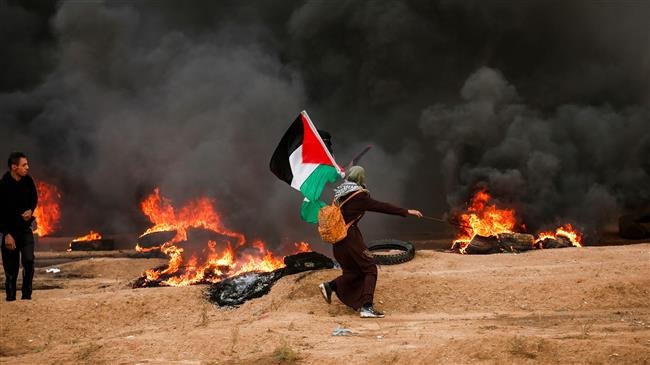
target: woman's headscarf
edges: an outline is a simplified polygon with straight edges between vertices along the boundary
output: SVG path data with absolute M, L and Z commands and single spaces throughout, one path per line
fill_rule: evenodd
M 353 166 L 348 169 L 345 180 L 344 182 L 334 189 L 334 195 L 335 199 L 339 199 L 344 196 L 350 193 L 358 190 L 365 189 L 365 170 L 360 166 Z
M 363 187 L 365 187 L 365 171 L 363 167 L 359 166 L 351 166 L 346 176 L 346 180 L 356 183 L 362 186 Z

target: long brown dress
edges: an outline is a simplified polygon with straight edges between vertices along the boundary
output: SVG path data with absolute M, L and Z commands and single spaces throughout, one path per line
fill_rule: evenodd
M 365 304 L 373 302 L 375 288 L 377 277 L 377 268 L 372 256 L 364 242 L 362 234 L 357 225 L 360 218 L 366 211 L 371 211 L 395 215 L 408 216 L 408 210 L 383 202 L 372 199 L 368 192 L 362 192 L 351 198 L 341 209 L 344 219 L 346 223 L 357 220 L 349 229 L 345 239 L 333 245 L 333 255 L 342 268 L 342 275 L 334 279 L 336 296 L 345 304 L 357 310 Z M 338 199 L 343 202 L 349 194 Z

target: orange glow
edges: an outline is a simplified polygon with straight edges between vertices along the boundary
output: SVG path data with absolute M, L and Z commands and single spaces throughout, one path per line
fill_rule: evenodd
M 293 244 L 296 250 L 296 252 L 306 252 L 311 251 L 310 245 L 308 243 L 304 242 L 297 242 Z
M 61 196 L 56 186 L 40 181 L 36 181 L 36 185 L 38 197 L 38 203 L 33 215 L 36 219 L 37 228 L 33 232 L 41 237 L 52 234 L 58 227 L 60 216 L 60 202 Z
M 146 248 L 142 247 L 138 244 L 136 244 L 136 246 L 134 248 L 135 251 L 140 252 L 149 252 L 154 250 L 155 249 L 159 249 L 159 247 Z
M 465 254 L 467 246 L 476 235 L 485 236 L 496 236 L 503 233 L 513 233 L 516 226 L 525 231 L 526 227 L 522 224 L 518 225 L 516 221 L 515 212 L 513 209 L 498 209 L 495 204 L 490 205 L 489 203 L 492 198 L 486 190 L 479 190 L 474 194 L 466 211 L 459 216 L 458 221 L 462 226 L 452 246 L 452 250 L 457 249 L 460 253 Z M 550 238 L 554 239 L 559 236 L 565 237 L 576 247 L 582 247 L 581 240 L 581 234 L 569 224 L 566 224 L 562 227 L 558 228 L 555 232 L 544 232 L 540 233 L 534 243 L 534 247 L 540 246 L 539 243 L 546 238 Z
M 229 230 L 224 226 L 220 215 L 215 209 L 213 201 L 204 197 L 193 200 L 176 210 L 169 199 L 162 197 L 158 188 L 141 202 L 141 209 L 153 225 L 140 236 L 162 231 L 176 231 L 175 237 L 157 247 L 143 248 L 136 244 L 135 249 L 141 253 L 158 249 L 169 257 L 168 266 L 162 269 L 151 269 L 144 272 L 148 282 L 156 281 L 163 285 L 174 286 L 183 286 L 198 283 L 217 282 L 225 278 L 249 271 L 261 271 L 268 272 L 284 266 L 283 259 L 267 249 L 265 243 L 260 240 L 248 242 L 243 234 Z M 197 228 L 212 232 L 220 238 L 208 239 L 197 246 L 195 240 L 188 239 L 188 231 Z M 302 242 L 294 244 L 293 253 L 310 251 L 309 243 Z
M 500 233 L 511 233 L 516 225 L 515 212 L 511 209 L 499 209 L 494 205 L 488 205 L 491 197 L 487 191 L 483 190 L 478 190 L 471 200 L 467 212 L 459 216 L 458 222 L 465 227 L 461 227 L 459 234 L 453 244 L 452 248 L 458 248 L 461 253 L 465 253 L 465 249 L 475 235 L 487 236 L 496 235 Z
M 73 239 L 72 242 L 81 242 L 97 240 L 103 239 L 102 238 L 101 234 L 98 233 L 91 230 L 89 233 L 83 236 Z
M 555 239 L 561 236 L 567 239 L 571 242 L 573 246 L 578 247 L 583 247 L 581 241 L 582 241 L 582 237 L 581 233 L 574 229 L 571 224 L 565 224 L 565 225 L 556 229 L 555 233 L 551 232 L 543 232 L 539 233 L 538 237 L 535 242 L 537 244 L 547 238 Z

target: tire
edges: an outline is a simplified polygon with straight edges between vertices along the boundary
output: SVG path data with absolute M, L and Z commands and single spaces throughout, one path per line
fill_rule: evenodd
M 111 251 L 115 250 L 115 245 L 113 239 L 102 239 L 104 238 L 95 240 L 71 242 L 69 246 L 69 250 L 74 251 Z
M 393 239 L 384 239 L 372 241 L 368 244 L 368 249 L 372 254 L 377 265 L 393 265 L 407 262 L 413 259 L 415 255 L 415 248 L 413 244 L 409 242 Z M 398 253 L 383 254 L 379 251 L 394 250 L 401 251 Z
M 324 269 L 330 269 L 334 267 L 334 262 L 328 257 L 316 252 L 302 252 L 293 255 L 285 256 L 283 260 L 285 265 L 284 274 L 288 275 L 306 271 Z
M 176 236 L 177 232 L 176 230 L 171 230 L 169 231 L 160 231 L 149 233 L 138 238 L 137 243 L 140 247 L 145 248 L 149 248 L 157 246 L 160 246 L 166 242 L 172 240 Z

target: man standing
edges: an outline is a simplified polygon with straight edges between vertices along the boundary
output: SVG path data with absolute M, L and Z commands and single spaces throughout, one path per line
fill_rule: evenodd
M 16 299 L 17 278 L 19 270 L 19 262 L 22 262 L 23 269 L 22 292 L 22 299 L 31 299 L 34 270 L 34 237 L 30 226 L 34 220 L 33 213 L 37 203 L 37 192 L 33 179 L 28 175 L 29 167 L 26 155 L 20 152 L 11 152 L 8 161 L 9 171 L 5 173 L 0 182 L 0 231 L 2 238 L 1 250 L 5 279 L 6 301 L 12 301 Z

